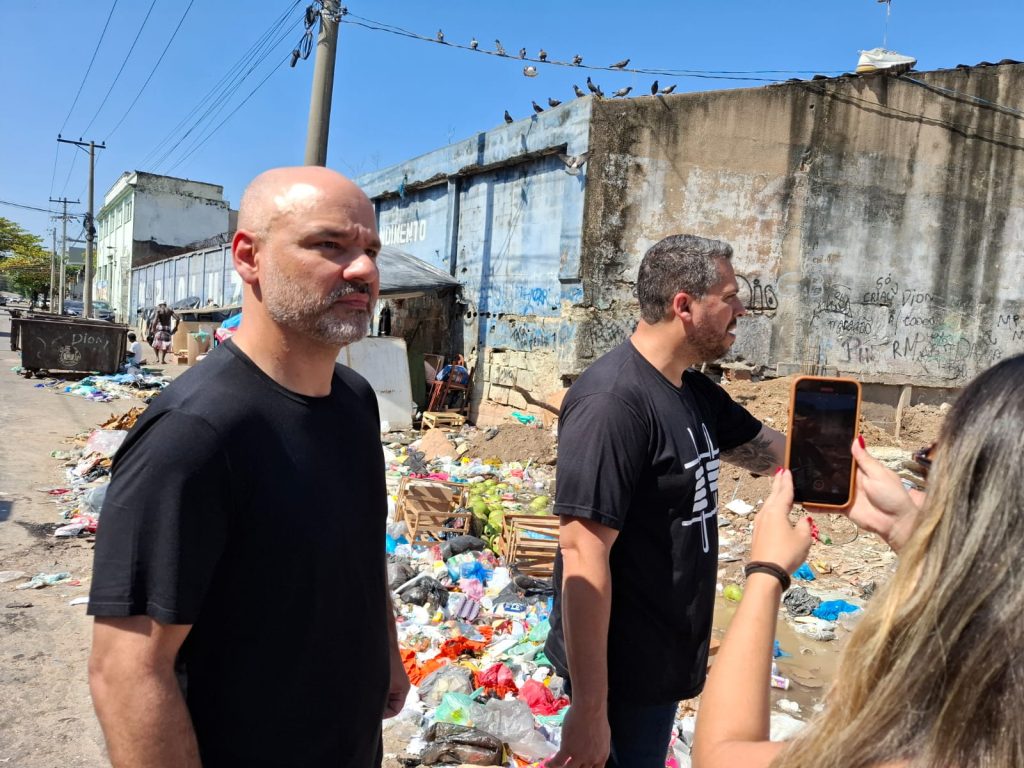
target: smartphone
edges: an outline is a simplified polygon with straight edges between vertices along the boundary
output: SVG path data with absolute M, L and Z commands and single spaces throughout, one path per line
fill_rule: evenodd
M 858 433 L 861 393 L 860 383 L 851 379 L 806 376 L 797 378 L 792 385 L 789 424 L 787 436 L 786 465 L 792 472 L 796 502 L 815 506 L 841 508 L 853 501 L 855 476 L 851 445 Z

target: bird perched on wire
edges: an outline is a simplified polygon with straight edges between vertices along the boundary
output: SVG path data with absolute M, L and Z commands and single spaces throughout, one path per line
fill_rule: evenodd
M 673 84 L 660 90 L 660 94 L 667 95 L 673 93 L 677 86 L 677 84 Z
M 495 41 L 495 52 L 500 56 L 506 56 L 506 52 L 501 43 L 497 38 Z
M 549 96 L 548 101 L 549 106 L 553 108 L 559 106 L 562 102 Z
M 610 65 L 610 68 L 615 69 L 622 69 L 628 66 L 630 59 L 629 58 L 620 61 Z
M 572 65 L 578 66 L 582 64 L 583 58 L 579 54 L 575 54 L 572 59 Z
M 581 90 L 577 84 L 573 84 L 573 88 L 574 92 L 577 97 L 583 97 L 586 95 L 585 92 Z
M 603 93 L 598 85 L 594 84 L 589 76 L 588 76 L 586 81 L 588 89 L 593 93 L 599 97 L 603 97 Z
M 532 106 L 535 112 L 538 114 L 542 113 L 544 110 L 544 108 L 537 104 L 536 101 L 531 101 Z
M 542 49 L 541 48 L 538 54 L 538 57 L 540 61 L 547 61 L 548 57 L 546 50 Z
M 521 59 L 525 59 L 527 54 L 527 50 L 524 46 L 519 51 L 519 58 Z
M 443 31 L 439 29 L 436 35 L 436 38 L 438 42 L 443 43 L 445 38 Z
M 479 49 L 478 48 L 479 44 L 478 40 L 474 37 L 475 38 L 472 38 L 469 45 L 470 49 L 475 50 Z
M 504 113 L 504 119 L 507 124 L 511 124 L 515 120 L 513 118 L 508 111 L 509 110 L 505 110 Z
M 657 80 L 655 80 L 652 84 L 650 90 L 650 91 L 652 95 L 656 95 L 659 89 L 659 84 Z
M 612 93 L 613 97 L 625 97 L 631 92 L 632 88 L 630 85 L 629 87 L 625 87 L 617 90 Z
M 563 154 L 559 154 L 559 158 L 566 166 L 566 172 L 571 175 L 577 176 L 581 173 L 583 166 L 586 162 L 590 152 L 584 152 L 577 156 L 571 156 Z

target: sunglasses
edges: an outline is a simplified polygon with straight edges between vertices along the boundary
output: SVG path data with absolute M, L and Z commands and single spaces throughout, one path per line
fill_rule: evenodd
M 932 444 L 919 450 L 912 454 L 912 459 L 920 468 L 922 477 L 926 479 L 933 463 L 934 453 L 937 446 L 937 442 L 933 442 Z

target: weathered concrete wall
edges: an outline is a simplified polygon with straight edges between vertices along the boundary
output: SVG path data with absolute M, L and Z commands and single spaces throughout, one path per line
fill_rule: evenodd
M 1024 118 L 947 91 L 957 91 L 1017 110 L 1024 109 L 1024 64 L 912 74 L 930 88 L 881 76 L 792 83 L 760 89 L 596 102 L 594 106 L 582 254 L 583 301 L 567 311 L 576 321 L 560 348 L 564 365 L 578 372 L 629 333 L 637 314 L 633 290 L 639 259 L 650 245 L 669 233 L 688 232 L 728 240 L 735 248 L 734 262 L 750 314 L 742 320 L 734 355 L 783 372 L 820 365 L 870 381 L 958 386 L 1000 358 L 1024 349 Z
M 560 387 L 560 372 L 554 349 L 570 331 L 562 307 L 582 295 L 580 284 L 580 248 L 586 175 L 571 176 L 557 154 L 579 155 L 587 149 L 591 100 L 583 99 L 481 134 L 394 167 L 356 179 L 376 204 L 381 240 L 451 273 L 461 284 L 451 328 L 451 347 L 429 351 L 459 353 L 477 364 L 474 416 L 479 416 L 480 399 L 489 393 L 503 406 L 521 403 L 513 389 L 517 378 L 529 384 L 529 390 L 544 393 Z

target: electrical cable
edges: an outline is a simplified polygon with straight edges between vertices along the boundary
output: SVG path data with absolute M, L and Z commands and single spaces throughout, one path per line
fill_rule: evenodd
M 153 162 L 152 166 L 155 172 L 168 161 L 177 149 L 186 139 L 208 119 L 211 123 L 227 106 L 233 95 L 242 84 L 259 66 L 263 64 L 284 39 L 291 34 L 296 24 L 285 30 L 277 39 L 265 46 L 266 48 L 241 76 L 236 76 L 235 80 L 223 89 L 223 94 L 212 103 L 207 109 L 178 140 L 157 159 Z M 196 142 L 201 142 L 205 140 L 196 135 L 191 145 L 183 151 L 188 154 L 196 146 Z
M 348 12 L 339 21 L 343 24 L 348 24 L 434 44 L 508 59 L 515 62 L 522 61 L 553 66 L 559 66 L 585 70 L 619 72 L 711 79 L 744 80 L 764 82 L 780 82 L 778 78 L 751 77 L 751 75 L 786 74 L 840 74 L 843 70 L 702 70 L 655 68 L 637 68 L 602 66 L 595 66 L 581 63 L 576 65 L 570 61 L 565 61 L 527 57 L 521 58 L 467 45 L 438 40 L 435 36 L 429 36 L 416 33 L 398 26 L 370 19 Z
M 105 105 L 109 97 L 120 77 L 145 27 L 156 4 L 157 0 L 152 0 L 151 4 L 134 39 L 123 60 L 116 74 L 114 79 L 96 111 L 83 132 L 87 135 L 89 130 Z
M 54 214 L 59 214 L 62 212 L 49 209 L 36 207 L 4 200 L 0 200 L 0 204 L 23 209 Z
M 291 55 L 284 59 L 272 70 L 263 79 L 242 101 L 238 103 L 224 119 L 211 131 L 204 137 L 202 141 L 174 164 L 168 171 L 168 174 L 185 161 L 201 147 L 229 120 L 236 115 L 238 111 L 273 75 L 281 69 L 283 64 L 290 61 Z
M 101 45 L 113 14 L 119 0 L 114 0 L 100 36 L 80 85 L 78 91 L 58 133 L 62 134 L 82 92 L 92 67 Z
M 902 73 L 902 75 L 897 76 L 896 80 L 902 80 L 911 83 L 929 90 L 934 90 L 949 96 L 963 98 L 983 106 L 987 106 L 1006 113 L 1013 116 L 1024 118 L 1024 111 L 1010 107 L 970 94 L 921 81 Z
M 288 15 L 300 4 L 301 0 L 294 0 L 285 12 L 279 16 L 261 36 L 242 55 L 204 96 L 145 156 L 137 167 L 142 168 L 149 167 L 149 161 L 158 155 L 164 148 L 198 111 L 202 109 L 222 91 L 222 87 L 233 79 L 238 71 L 245 66 L 264 44 L 266 40 L 273 36 L 287 20 Z
M 191 0 L 186 8 L 172 34 L 145 81 L 126 111 L 117 122 L 112 129 L 108 131 L 103 141 L 105 143 L 113 135 L 130 113 L 145 90 L 174 40 L 190 10 L 195 2 L 195 0 Z

